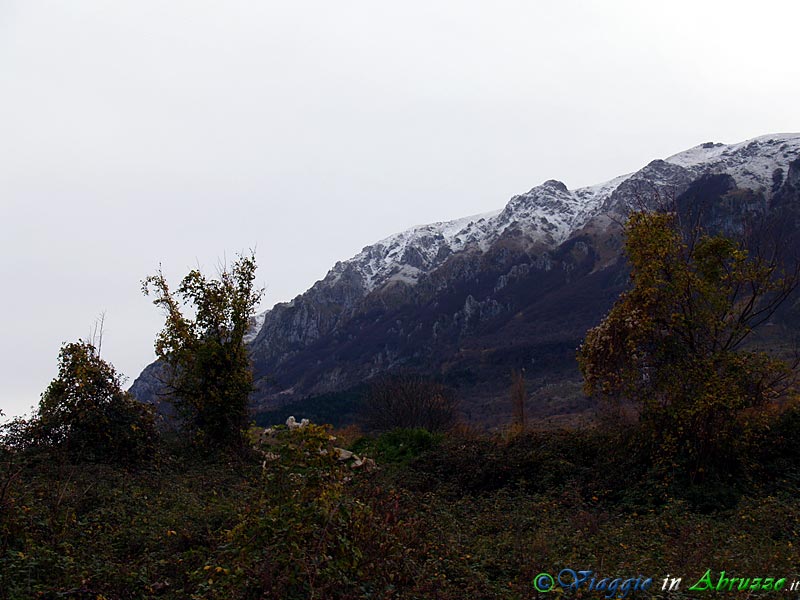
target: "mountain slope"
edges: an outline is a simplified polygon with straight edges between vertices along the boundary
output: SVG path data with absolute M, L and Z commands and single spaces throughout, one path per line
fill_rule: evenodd
M 619 222 L 632 209 L 679 197 L 702 177 L 722 176 L 726 195 L 736 188 L 749 189 L 761 204 L 746 209 L 767 212 L 774 201 L 791 204 L 789 188 L 797 185 L 797 166 L 791 166 L 800 154 L 800 133 L 763 136 L 734 145 L 703 144 L 598 185 L 569 191 L 562 182 L 551 180 L 511 199 L 501 211 L 412 228 L 368 246 L 351 259 L 338 263 L 305 293 L 258 316 L 250 340 L 259 389 L 253 400 L 262 409 L 299 398 L 346 389 L 387 370 L 414 369 L 439 377 L 458 388 L 475 419 L 487 422 L 494 396 L 504 395 L 509 369 L 525 367 L 530 381 L 538 384 L 575 378 L 574 351 L 586 330 L 601 318 L 627 283 L 625 264 L 620 259 L 621 240 Z M 152 398 L 153 386 L 144 372 L 131 389 L 142 399 Z M 738 205 L 728 210 L 727 220 L 740 218 Z

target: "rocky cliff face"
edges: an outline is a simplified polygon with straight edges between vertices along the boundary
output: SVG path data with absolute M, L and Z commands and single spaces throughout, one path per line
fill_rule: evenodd
M 638 171 L 595 186 L 572 190 L 554 179 L 512 198 L 501 211 L 420 226 L 377 242 L 350 259 L 338 263 L 305 293 L 260 315 L 249 339 L 259 390 L 254 396 L 255 405 L 267 407 L 293 399 L 347 388 L 384 371 L 405 367 L 438 375 L 476 398 L 505 377 L 512 367 L 526 367 L 529 374 L 574 370 L 574 350 L 585 332 L 600 319 L 626 284 L 625 265 L 620 259 L 620 222 L 630 210 L 673 201 L 691 191 L 696 205 L 703 194 L 691 186 L 714 181 L 714 198 L 727 197 L 727 208 L 714 201 L 706 213 L 734 233 L 745 212 L 764 214 L 774 205 L 792 205 L 800 188 L 800 133 L 765 136 L 734 145 L 706 143 L 663 160 L 655 160 Z M 131 389 L 139 398 L 151 398 L 154 386 L 145 371 Z M 751 190 L 731 201 L 733 190 Z

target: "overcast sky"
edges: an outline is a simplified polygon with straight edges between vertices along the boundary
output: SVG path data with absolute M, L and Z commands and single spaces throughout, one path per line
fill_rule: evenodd
M 160 265 L 173 283 L 195 265 L 212 273 L 220 258 L 256 247 L 260 284 L 268 288 L 262 309 L 303 292 L 338 260 L 350 257 L 366 245 L 409 226 L 502 208 L 509 197 L 554 177 L 572 188 L 604 181 L 705 141 L 736 142 L 762 134 L 800 130 L 800 83 L 796 36 L 800 5 L 795 1 L 484 1 L 450 0 L 354 1 L 0 0 L 0 385 L 0 406 L 7 415 L 27 412 L 56 373 L 60 344 L 87 337 L 94 320 L 105 310 L 104 356 L 132 380 L 154 358 L 153 340 L 164 319 L 140 292 L 140 281 Z

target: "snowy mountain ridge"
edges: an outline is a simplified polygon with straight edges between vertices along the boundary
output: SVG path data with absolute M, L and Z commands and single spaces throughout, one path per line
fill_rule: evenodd
M 732 176 L 739 187 L 754 189 L 764 188 L 768 199 L 770 195 L 775 169 L 797 157 L 800 150 L 800 133 L 785 133 L 761 136 L 735 144 L 705 143 L 669 157 L 664 161 L 689 169 L 695 177 L 707 173 L 726 173 Z
M 661 160 L 656 160 L 637 172 L 620 176 L 603 183 L 571 190 L 559 181 L 549 180 L 525 193 L 512 197 L 503 209 L 453 220 L 422 225 L 394 234 L 367 247 L 350 259 L 336 263 L 322 282 L 333 284 L 347 272 L 350 280 L 359 279 L 364 296 L 388 283 L 398 281 L 413 285 L 422 275 L 438 267 L 452 254 L 470 250 L 484 252 L 511 228 L 516 228 L 521 235 L 552 249 L 610 205 L 609 201 L 624 182 L 642 180 L 652 186 L 673 187 L 707 173 L 727 173 L 733 176 L 739 186 L 765 190 L 768 197 L 775 169 L 800 154 L 800 133 L 764 135 L 736 144 L 704 143 Z

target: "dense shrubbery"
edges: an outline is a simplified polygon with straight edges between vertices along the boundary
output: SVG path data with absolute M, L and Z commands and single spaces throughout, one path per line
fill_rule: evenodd
M 74 459 L 133 464 L 152 458 L 157 440 L 153 407 L 140 403 L 121 387 L 121 378 L 112 365 L 102 359 L 94 345 L 81 341 L 64 345 L 59 353 L 59 373 L 43 394 L 37 413 L 29 423 L 18 422 L 13 435 L 5 437 L 14 445 L 60 448 Z
M 793 543 L 800 532 L 800 501 L 797 496 L 800 449 L 793 430 L 800 418 L 797 409 L 773 417 L 771 437 L 748 443 L 747 452 L 759 452 L 746 497 L 707 516 L 686 500 L 654 489 L 641 458 L 631 455 L 626 434 L 596 430 L 524 433 L 505 439 L 454 432 L 440 437 L 420 430 L 401 430 L 357 442 L 353 450 L 378 458 L 378 471 L 354 469 L 335 448 L 340 442 L 327 426 L 276 427 L 268 437 L 255 430 L 258 451 L 228 459 L 192 456 L 166 446 L 154 461 L 134 471 L 125 466 L 59 460 L 57 449 L 48 456 L 4 449 L 0 479 L 0 598 L 368 598 L 533 598 L 532 576 L 571 564 L 613 575 L 635 571 L 655 576 L 667 571 L 695 575 L 718 565 L 730 572 L 790 573 L 797 563 Z

